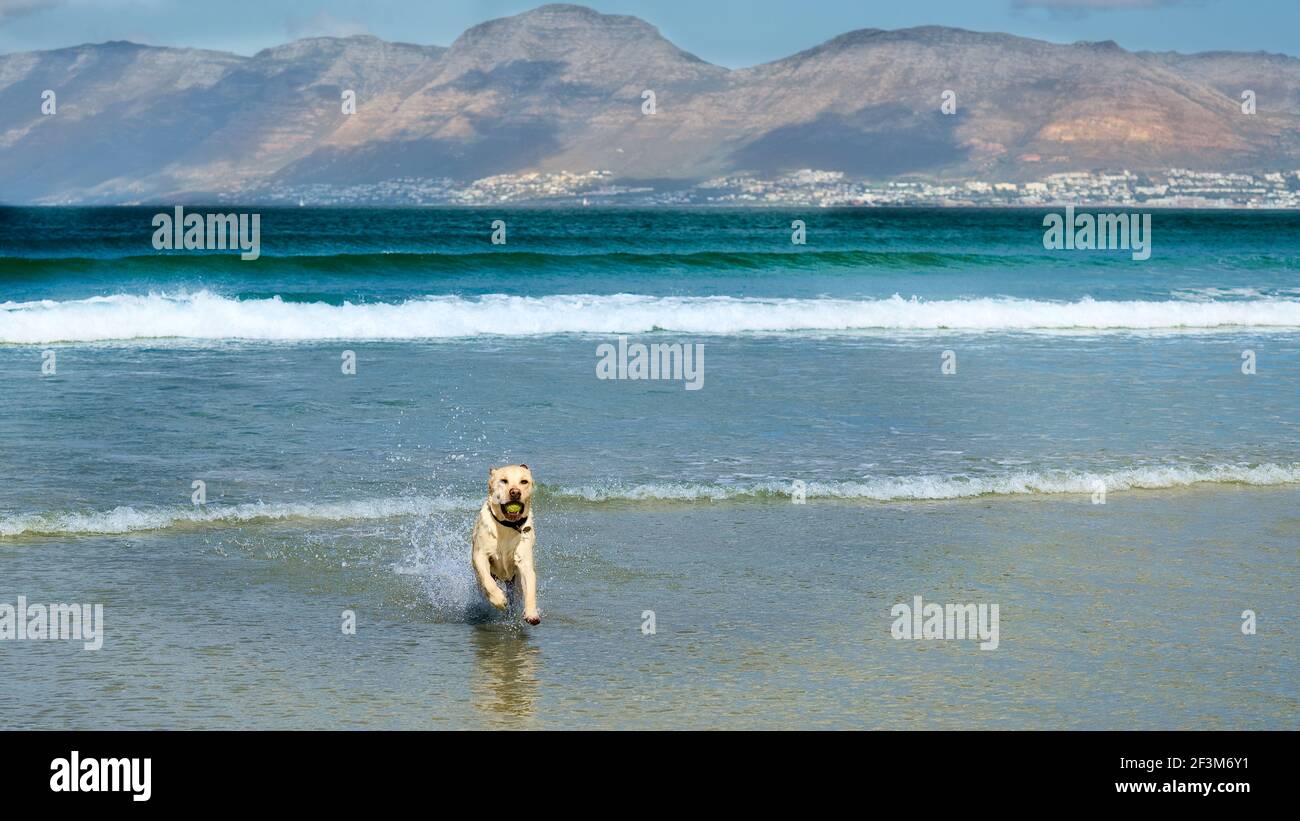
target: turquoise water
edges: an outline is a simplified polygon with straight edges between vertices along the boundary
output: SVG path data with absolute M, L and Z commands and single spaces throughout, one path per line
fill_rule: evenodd
M 150 209 L 0 209 L 0 598 L 105 604 L 104 649 L 86 652 L 78 642 L 0 641 L 0 674 L 6 678 L 7 724 L 24 727 L 1297 727 L 1296 587 L 1300 545 L 1300 214 L 1155 212 L 1150 261 L 1119 252 L 1044 251 L 1040 211 L 870 210 L 833 211 L 262 210 L 260 260 L 242 262 L 235 253 L 154 252 Z M 482 605 L 468 568 L 468 533 L 489 465 L 526 461 L 537 476 L 542 626 L 531 629 Z M 890 608 L 918 595 L 935 602 L 999 604 L 1000 644 L 892 639 Z M 597 379 L 600 344 L 702 345 L 702 383 Z M 789 243 L 793 219 L 808 224 L 807 245 Z M 493 219 L 507 222 L 506 245 L 490 244 Z M 1256 635 L 1240 632 L 1245 609 L 1258 614 Z M 343 610 L 357 614 L 356 636 L 340 631 Z M 206 482 L 206 505 L 192 504 L 193 481 Z M 355 353 L 356 374 L 342 373 L 344 351 Z

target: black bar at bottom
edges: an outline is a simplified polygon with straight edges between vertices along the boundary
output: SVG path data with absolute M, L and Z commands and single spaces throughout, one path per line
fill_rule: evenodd
M 1283 798 L 1294 768 L 1290 733 L 1105 732 L 723 733 L 174 732 L 13 732 L 0 734 L 0 785 L 6 799 L 33 799 L 39 806 L 124 809 L 253 807 L 290 801 L 297 807 L 372 807 L 405 798 L 438 814 L 456 811 L 479 790 L 487 801 L 505 800 L 500 809 L 511 813 L 523 791 L 550 805 L 567 800 L 624 802 L 639 810 L 701 792 L 710 796 L 808 794 L 923 800 L 927 807 L 995 799 L 999 806 L 1032 805 L 1046 797 L 1067 806 L 1185 806 L 1191 800 L 1216 809 L 1235 807 L 1256 797 Z

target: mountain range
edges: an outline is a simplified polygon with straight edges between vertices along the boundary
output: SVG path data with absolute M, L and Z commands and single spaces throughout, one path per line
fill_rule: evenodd
M 1300 58 L 1257 52 L 1170 53 L 1128 52 L 1111 41 L 1056 44 L 1004 34 L 931 26 L 898 30 L 861 29 L 777 61 L 738 70 L 713 65 L 675 46 L 646 21 L 571 5 L 549 5 L 472 27 L 447 47 L 388 42 L 369 36 L 304 39 L 247 56 L 198 49 L 155 47 L 120 41 L 0 56 L 0 203 L 166 202 L 215 195 L 231 197 L 269 185 L 352 185 L 415 177 L 463 180 L 536 171 L 610 171 L 616 180 L 671 187 L 735 172 L 775 175 L 805 167 L 871 178 L 1035 180 L 1053 172 L 1097 169 L 1253 171 L 1300 168 Z M 1255 113 L 1243 113 L 1242 93 L 1255 92 Z M 341 99 L 355 91 L 355 113 L 344 114 Z M 53 114 L 41 111 L 46 90 L 55 92 Z M 955 111 L 940 109 L 949 90 Z

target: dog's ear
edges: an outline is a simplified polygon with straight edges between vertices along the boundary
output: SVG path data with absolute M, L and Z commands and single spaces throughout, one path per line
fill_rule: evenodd
M 490 493 L 492 491 L 495 478 L 497 470 L 496 468 L 489 468 L 489 475 L 487 483 L 488 488 Z
M 518 466 L 523 469 L 528 469 L 528 467 L 526 464 L 522 464 L 522 463 Z

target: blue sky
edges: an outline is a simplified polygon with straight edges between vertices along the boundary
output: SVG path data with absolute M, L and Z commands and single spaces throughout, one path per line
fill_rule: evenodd
M 591 0 L 584 4 L 608 13 L 634 14 L 652 23 L 679 46 L 711 62 L 735 68 L 784 57 L 849 30 L 866 27 L 893 28 L 932 24 L 1001 31 L 1058 42 L 1113 39 L 1128 49 L 1198 51 L 1219 49 L 1281 52 L 1300 56 L 1300 0 L 797 0 Z M 161 45 L 206 47 L 246 54 L 307 35 L 370 33 L 386 39 L 447 45 L 464 29 L 483 20 L 518 13 L 542 3 L 507 0 L 337 0 L 322 2 L 275 0 L 0 0 L 0 53 L 118 39 Z

